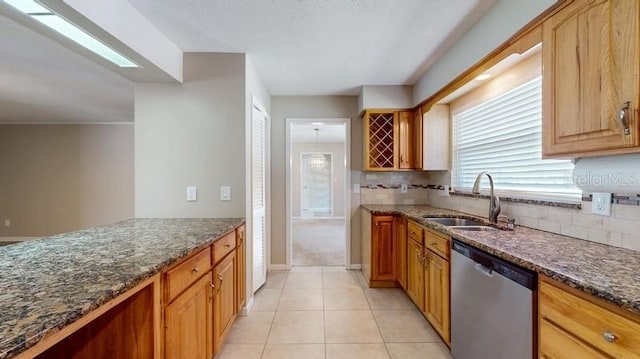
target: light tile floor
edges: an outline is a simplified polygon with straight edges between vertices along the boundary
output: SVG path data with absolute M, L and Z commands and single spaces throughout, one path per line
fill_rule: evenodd
M 255 295 L 253 308 L 247 317 L 238 317 L 216 359 L 296 359 L 379 359 L 452 359 L 448 349 L 401 289 L 368 289 L 360 271 L 348 271 L 341 267 L 295 267 L 289 272 L 270 272 L 266 284 Z

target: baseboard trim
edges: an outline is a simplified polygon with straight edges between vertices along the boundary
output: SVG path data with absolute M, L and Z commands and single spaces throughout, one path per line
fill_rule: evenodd
M 269 265 L 269 271 L 287 271 L 291 269 L 291 268 L 289 265 L 285 264 L 273 264 Z
M 245 306 L 241 309 L 239 315 L 242 316 L 247 316 L 248 314 L 251 310 L 254 304 L 254 296 L 251 296 L 246 302 Z
M 351 264 L 349 268 L 349 269 L 354 270 L 361 270 L 362 268 L 361 264 Z

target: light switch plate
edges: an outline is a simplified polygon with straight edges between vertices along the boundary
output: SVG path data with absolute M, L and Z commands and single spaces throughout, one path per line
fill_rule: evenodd
M 595 214 L 605 216 L 611 216 L 611 203 L 612 193 L 592 193 L 592 213 Z
M 186 191 L 186 200 L 191 202 L 193 201 L 197 201 L 197 187 L 195 186 L 187 186 Z
M 353 193 L 360 193 L 360 184 L 353 184 Z
M 229 186 L 221 186 L 220 189 L 220 200 L 225 201 L 230 201 L 231 199 L 231 187 Z

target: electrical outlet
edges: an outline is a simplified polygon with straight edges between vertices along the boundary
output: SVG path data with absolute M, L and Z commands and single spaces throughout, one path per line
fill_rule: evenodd
M 366 174 L 365 177 L 366 180 L 375 180 L 377 179 L 377 175 L 375 174 Z
M 353 193 L 360 193 L 360 184 L 353 184 Z
M 605 216 L 611 216 L 611 203 L 612 193 L 592 193 L 593 200 L 592 205 L 592 213 L 595 214 Z
M 4 224 L 5 227 L 10 227 L 11 225 L 11 220 L 9 219 L 5 219 Z
M 407 193 L 408 191 L 408 185 L 406 184 L 401 184 L 400 188 L 400 192 L 403 193 Z
M 197 201 L 197 187 L 195 186 L 188 186 L 186 189 L 186 200 L 191 202 L 193 201 Z

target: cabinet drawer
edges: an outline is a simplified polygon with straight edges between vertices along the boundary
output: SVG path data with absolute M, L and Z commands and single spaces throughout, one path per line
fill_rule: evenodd
M 165 277 L 168 300 L 169 302 L 198 279 L 200 276 L 209 271 L 211 267 L 211 260 L 210 249 L 207 247 L 172 269 L 166 272 Z
M 541 280 L 539 291 L 539 313 L 541 326 L 547 322 L 581 342 L 613 357 L 620 358 L 640 358 L 640 341 L 638 341 L 638 333 L 640 333 L 640 323 L 639 323 L 567 291 L 545 282 Z M 556 340 L 553 336 L 546 336 L 545 332 L 541 330 L 541 346 L 547 345 L 546 343 Z
M 450 243 L 449 238 L 436 233 L 426 229 L 424 231 L 424 247 L 432 251 L 446 259 L 449 259 L 450 251 Z
M 579 339 L 564 331 L 552 323 L 546 320 L 540 320 L 540 336 L 546 338 L 550 339 L 540 343 L 540 358 L 546 359 L 567 358 L 594 359 L 611 359 L 614 358 L 594 349 Z
M 423 242 L 423 227 L 416 223 L 411 221 L 408 221 L 407 228 L 407 234 L 410 239 L 412 239 L 420 244 L 424 243 Z
M 228 254 L 235 249 L 236 245 L 236 237 L 235 232 L 231 232 L 220 239 L 214 242 L 213 247 L 212 245 L 213 251 L 214 263 L 217 263 L 221 260 Z

